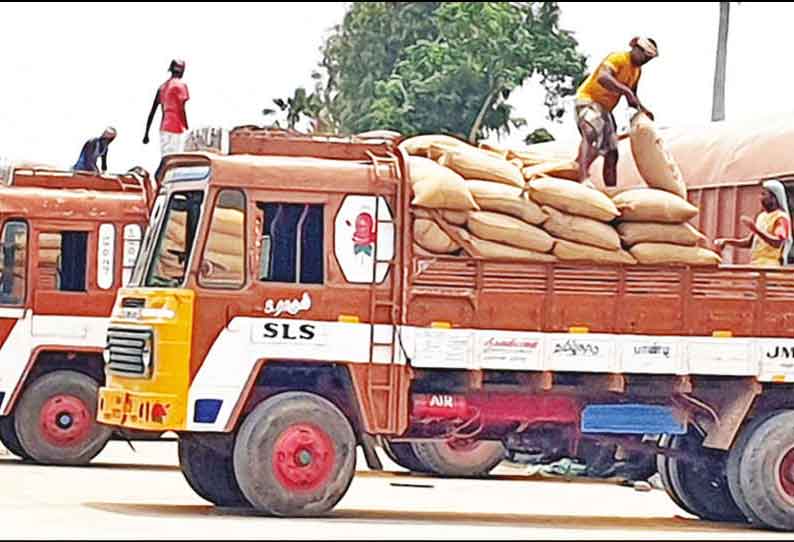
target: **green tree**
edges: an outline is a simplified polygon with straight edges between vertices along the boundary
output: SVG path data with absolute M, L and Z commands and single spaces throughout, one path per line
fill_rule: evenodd
M 318 107 L 310 113 L 305 107 L 301 114 L 318 114 L 326 120 L 325 125 L 336 132 L 355 133 L 376 129 L 394 129 L 406 134 L 437 132 L 453 134 L 474 141 L 491 133 L 506 133 L 526 125 L 523 119 L 514 118 L 508 100 L 513 90 L 535 77 L 546 89 L 545 105 L 552 120 L 561 116 L 560 99 L 572 95 L 585 74 L 585 58 L 576 50 L 577 42 L 570 33 L 559 28 L 559 8 L 555 2 L 363 2 L 353 4 L 341 24 L 332 31 L 325 44 L 316 89 L 308 98 Z
M 551 133 L 544 128 L 539 128 L 528 134 L 524 139 L 524 143 L 527 145 L 537 144 L 547 142 L 554 141 L 555 139 Z

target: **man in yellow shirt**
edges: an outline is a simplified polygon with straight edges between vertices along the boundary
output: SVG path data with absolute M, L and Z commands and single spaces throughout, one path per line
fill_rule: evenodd
M 618 151 L 615 121 L 612 112 L 621 96 L 625 96 L 629 106 L 645 113 L 653 120 L 653 115 L 642 105 L 636 94 L 642 66 L 658 55 L 657 43 L 649 38 L 634 37 L 630 42 L 631 51 L 610 53 L 579 87 L 576 96 L 576 112 L 577 126 L 582 137 L 577 160 L 580 182 L 586 182 L 590 166 L 599 154 L 604 156 L 603 178 L 607 187 L 616 187 L 616 170 L 618 159 Z
M 751 233 L 744 238 L 734 239 L 717 239 L 713 242 L 720 253 L 727 245 L 743 248 L 751 248 L 751 265 L 757 266 L 776 267 L 786 264 L 792 243 L 791 221 L 785 189 L 781 182 L 776 180 L 763 181 L 761 202 L 763 210 L 757 217 L 755 221 L 745 216 L 741 216 L 741 222 L 750 229 Z

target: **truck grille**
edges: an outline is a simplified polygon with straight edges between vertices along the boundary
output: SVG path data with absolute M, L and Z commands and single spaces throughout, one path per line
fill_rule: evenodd
M 151 376 L 152 342 L 153 334 L 151 329 L 132 328 L 110 327 L 107 332 L 106 365 L 108 372 L 121 376 L 146 377 Z

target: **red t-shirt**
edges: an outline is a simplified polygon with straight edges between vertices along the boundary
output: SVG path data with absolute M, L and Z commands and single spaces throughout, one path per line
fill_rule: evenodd
M 180 78 L 171 78 L 162 85 L 159 90 L 159 94 L 160 102 L 163 107 L 163 113 L 160 131 L 164 131 L 178 134 L 187 130 L 187 124 L 184 106 L 185 102 L 190 98 L 186 84 Z

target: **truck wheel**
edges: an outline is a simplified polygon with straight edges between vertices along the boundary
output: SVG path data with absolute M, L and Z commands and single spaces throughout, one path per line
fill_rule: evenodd
M 740 469 L 741 459 L 748 441 L 758 427 L 770 418 L 779 412 L 771 412 L 758 416 L 754 418 L 742 428 L 735 440 L 729 452 L 726 468 L 726 472 L 730 490 L 737 505 L 750 522 L 757 525 L 763 525 L 763 522 L 747 504 L 747 500 L 742 489 L 742 485 L 740 480 L 741 474 Z
M 112 433 L 112 428 L 96 423 L 98 384 L 91 377 L 74 371 L 60 370 L 43 375 L 31 383 L 24 391 L 15 411 L 15 428 L 21 446 L 34 461 L 45 464 L 66 465 L 86 465 L 104 448 Z
M 485 476 L 505 458 L 506 451 L 501 442 L 493 441 L 476 441 L 459 445 L 446 442 L 425 442 L 412 443 L 413 450 L 420 462 L 426 466 L 431 471 L 442 476 L 459 477 L 478 477 Z
M 350 424 L 344 414 L 328 400 L 313 394 L 302 392 L 287 392 L 269 398 L 257 406 L 245 419 L 236 438 L 234 450 L 234 471 L 243 495 L 258 510 L 281 516 L 305 516 L 322 514 L 333 508 L 344 495 L 353 479 L 356 457 L 356 439 Z
M 0 441 L 10 452 L 24 460 L 26 459 L 30 459 L 30 457 L 24 450 L 19 442 L 14 425 L 14 416 L 12 415 L 0 417 Z
M 386 454 L 393 462 L 409 471 L 419 473 L 427 473 L 431 470 L 421 462 L 417 457 L 410 442 L 391 442 L 384 438 L 382 446 Z
M 218 506 L 235 507 L 249 506 L 242 493 L 235 477 L 233 463 L 232 452 L 233 442 L 231 436 L 227 453 L 223 453 L 216 448 L 212 448 L 202 442 L 201 434 L 180 434 L 178 441 L 178 454 L 181 471 L 194 492 L 206 500 Z
M 671 458 L 660 454 L 657 457 L 657 467 L 663 487 L 668 495 L 675 504 L 686 512 L 693 515 L 698 515 L 691 509 L 690 509 L 677 492 L 671 481 L 669 469 Z M 659 447 L 664 448 L 669 448 L 672 437 L 666 433 L 659 439 Z
M 693 514 L 703 519 L 712 521 L 747 522 L 746 518 L 736 504 L 730 491 L 726 473 L 726 453 L 701 447 L 703 438 L 693 431 L 685 435 L 675 435 L 671 440 L 670 448 L 685 451 L 689 451 L 698 456 L 696 461 L 690 462 L 675 458 L 669 458 L 668 471 L 670 482 L 682 501 Z
M 760 525 L 779 530 L 794 531 L 794 431 L 794 411 L 783 411 L 775 414 L 755 428 L 741 451 L 738 481 L 746 504 L 754 513 Z

